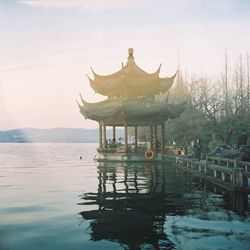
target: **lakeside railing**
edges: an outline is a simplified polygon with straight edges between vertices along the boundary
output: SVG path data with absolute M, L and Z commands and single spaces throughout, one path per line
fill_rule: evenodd
M 125 144 L 119 144 L 121 145 L 117 145 L 113 146 L 113 145 L 101 148 L 99 148 L 96 150 L 100 153 L 133 153 L 143 153 L 147 150 L 148 146 L 143 145 L 139 145 L 136 147 L 132 144 L 128 144 L 126 149 Z
M 201 161 L 183 156 L 177 156 L 176 159 L 176 163 L 183 169 L 193 174 L 203 178 L 207 179 L 215 184 L 231 189 L 236 190 L 246 191 L 250 191 L 249 179 L 250 177 L 250 162 L 240 161 L 235 159 L 231 159 L 219 157 L 211 156 L 207 156 L 205 161 Z

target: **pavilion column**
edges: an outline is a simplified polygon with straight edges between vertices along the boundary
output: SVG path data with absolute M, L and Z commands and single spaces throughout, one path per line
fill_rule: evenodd
M 153 126 L 150 126 L 150 147 L 153 148 Z
M 157 138 L 157 124 L 156 126 L 155 124 L 154 129 L 155 141 Z
M 102 126 L 100 122 L 99 124 L 99 148 L 101 149 L 103 145 L 103 142 L 102 144 L 103 139 L 102 136 L 103 138 L 102 133 Z
M 103 143 L 105 150 L 107 146 L 106 132 L 106 126 L 104 123 L 103 128 L 103 135 L 104 143 Z
M 135 148 L 137 149 L 138 140 L 137 135 L 137 126 L 135 126 Z
M 116 139 L 116 128 L 117 127 L 113 126 L 113 139 Z
M 165 122 L 163 122 L 161 126 L 162 138 L 162 148 L 164 154 L 165 151 Z
M 125 122 L 124 125 L 124 137 L 125 149 L 127 152 L 128 146 L 128 131 L 127 122 Z

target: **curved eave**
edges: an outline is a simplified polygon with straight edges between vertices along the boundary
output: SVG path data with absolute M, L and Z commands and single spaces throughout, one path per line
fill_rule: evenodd
M 128 62 L 122 69 L 115 73 L 110 75 L 100 75 L 94 72 L 95 71 L 91 68 L 94 78 L 94 80 L 87 76 L 90 82 L 90 86 L 98 93 L 108 96 L 113 95 L 124 96 L 124 89 L 129 88 L 148 88 L 151 84 L 156 85 L 160 83 L 165 81 L 165 78 L 159 78 L 160 68 L 161 70 L 161 64 L 155 72 L 151 74 L 144 71 L 133 62 Z M 111 89 L 113 93 L 109 93 Z
M 168 104 L 168 110 L 169 118 L 173 119 L 179 117 L 184 111 L 186 107 L 186 101 L 181 104 Z
M 169 78 L 160 78 L 153 75 L 149 77 L 136 77 L 129 79 L 124 78 L 119 78 L 115 81 L 107 80 L 106 81 L 92 80 L 90 78 L 90 84 L 93 89 L 98 93 L 107 96 L 148 96 L 166 92 L 170 89 L 174 82 L 176 74 Z
M 179 116 L 184 109 L 183 105 L 166 104 L 165 102 L 157 102 L 149 100 L 134 100 L 123 102 L 105 100 L 101 102 L 97 103 L 85 103 L 85 105 L 78 105 L 81 113 L 85 118 L 94 120 L 99 121 L 107 121 L 111 124 L 120 124 L 125 120 L 131 123 L 137 123 L 143 124 L 144 122 L 149 123 L 157 123 L 161 121 L 167 120 L 169 118 L 174 118 Z
M 87 102 L 82 99 L 82 105 L 78 104 L 80 111 L 85 117 L 86 118 L 92 119 L 98 117 L 102 117 L 111 116 L 115 114 L 120 108 L 121 104 L 119 101 L 115 101 L 111 102 L 107 101 L 107 100 L 96 103 L 91 103 Z
M 161 91 L 159 92 L 163 93 L 167 92 L 172 86 L 174 84 L 175 78 L 178 72 L 177 71 L 174 75 L 169 78 L 168 77 L 162 78 L 160 78 L 160 83 L 159 83 Z
M 94 78 L 94 80 L 99 80 L 103 81 L 107 80 L 116 79 L 116 77 L 124 77 L 124 75 L 134 74 L 138 76 L 146 76 L 144 77 L 151 76 L 159 76 L 160 71 L 161 67 L 161 63 L 159 66 L 157 70 L 153 73 L 149 73 L 145 71 L 138 66 L 133 62 L 129 62 L 131 63 L 128 63 L 124 66 L 118 71 L 112 74 L 106 75 L 102 75 L 98 74 L 94 71 L 92 67 L 91 68 Z
M 155 72 L 151 73 L 149 73 L 140 68 L 134 61 L 130 61 L 132 62 L 128 62 L 122 69 L 123 71 L 127 76 L 132 75 L 139 77 L 159 77 L 160 70 L 161 68 L 161 63 Z
M 118 71 L 112 74 L 108 75 L 102 75 L 98 74 L 94 71 L 92 67 L 91 66 L 91 70 L 93 74 L 95 80 L 106 80 L 116 78 L 116 77 L 121 75 L 123 73 L 124 67 Z

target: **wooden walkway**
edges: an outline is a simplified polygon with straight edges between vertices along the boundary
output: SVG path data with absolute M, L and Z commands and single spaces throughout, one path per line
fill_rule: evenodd
M 214 184 L 233 191 L 237 191 L 250 192 L 250 162 L 246 162 L 224 158 L 209 156 L 203 161 L 199 161 L 195 159 L 189 158 L 185 156 L 179 156 L 175 157 L 175 161 L 178 167 L 185 171 L 202 178 L 208 180 Z

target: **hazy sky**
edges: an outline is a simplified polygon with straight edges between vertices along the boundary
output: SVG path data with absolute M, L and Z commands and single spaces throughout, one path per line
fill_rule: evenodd
M 245 54 L 250 51 L 250 1 L 246 0 L 117 0 L 22 0 L 0 0 L 0 130 L 24 127 L 48 128 L 55 127 L 98 127 L 95 122 L 84 119 L 80 114 L 75 101 L 80 91 L 89 102 L 100 100 L 101 97 L 94 93 L 90 87 L 86 74 L 91 75 L 90 65 L 100 74 L 110 74 L 120 69 L 122 62 L 126 62 L 128 48 L 132 46 L 135 50 L 134 54 L 137 64 L 148 72 L 153 72 L 162 63 L 161 76 L 170 76 L 177 70 L 178 60 L 180 54 L 180 66 L 185 72 L 200 74 L 205 72 L 209 76 L 216 76 L 223 68 L 224 53 L 226 48 L 228 52 L 230 66 L 232 67 L 240 53 Z

